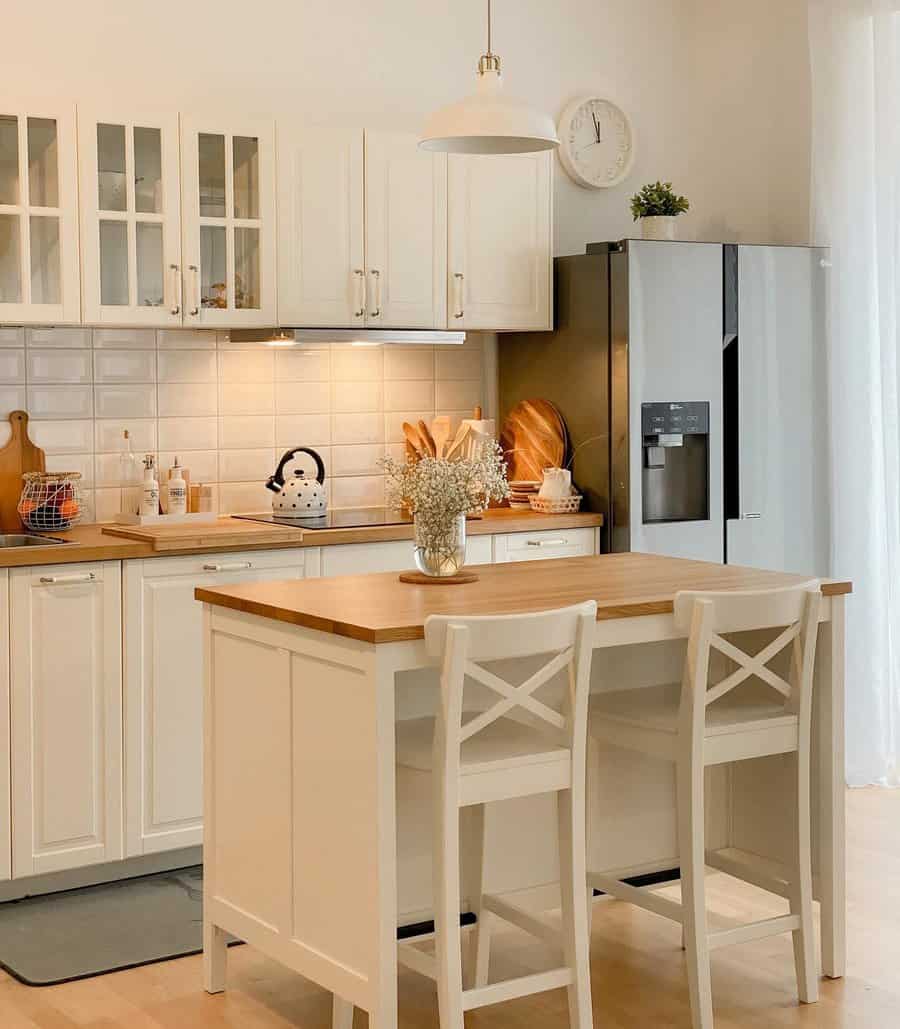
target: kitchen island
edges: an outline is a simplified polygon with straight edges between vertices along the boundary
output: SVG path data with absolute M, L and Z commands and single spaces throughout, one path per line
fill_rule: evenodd
M 224 990 L 227 931 L 369 1013 L 371 1026 L 394 1029 L 397 1018 L 397 926 L 429 915 L 428 787 L 395 771 L 395 721 L 433 711 L 437 684 L 423 645 L 424 622 L 431 613 L 510 613 L 563 606 L 594 598 L 598 605 L 592 690 L 679 680 L 684 648 L 672 616 L 674 595 L 682 589 L 765 589 L 806 581 L 799 576 L 636 553 L 477 567 L 479 581 L 465 586 L 426 587 L 401 584 L 394 573 L 196 590 L 204 606 L 206 659 L 204 784 L 205 796 L 205 986 L 210 993 Z M 844 598 L 851 584 L 825 582 L 816 666 L 813 792 L 815 893 L 821 904 L 822 962 L 826 976 L 841 976 L 844 968 L 843 671 Z M 673 768 L 615 750 L 598 772 L 591 805 L 590 867 L 597 871 L 639 867 L 651 874 L 676 867 Z M 708 814 L 711 849 L 751 850 L 778 863 L 790 848 L 789 805 L 759 804 L 787 773 L 778 758 L 765 758 L 711 778 Z M 505 806 L 499 829 L 505 846 L 488 873 L 491 889 L 537 890 L 554 878 L 555 835 L 539 831 L 550 811 L 512 801 Z

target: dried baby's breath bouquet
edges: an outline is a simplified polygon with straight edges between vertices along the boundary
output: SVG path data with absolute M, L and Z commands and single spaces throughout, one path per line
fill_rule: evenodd
M 464 561 L 464 524 L 459 529 L 459 522 L 467 514 L 481 512 L 492 501 L 500 501 L 508 496 L 509 490 L 502 451 L 496 441 L 489 439 L 484 441 L 472 456 L 449 459 L 428 456 L 402 463 L 388 457 L 382 461 L 385 476 L 388 505 L 408 509 L 415 518 L 417 557 L 426 558 L 428 564 L 441 569 L 428 574 L 452 574 Z M 462 532 L 462 557 L 457 557 Z

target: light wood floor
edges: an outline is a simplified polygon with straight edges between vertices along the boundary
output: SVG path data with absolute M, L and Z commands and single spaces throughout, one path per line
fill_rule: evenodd
M 716 1029 L 892 1029 L 900 1024 L 900 791 L 852 791 L 848 797 L 849 970 L 845 980 L 823 983 L 820 1003 L 800 1008 L 796 1001 L 790 938 L 780 937 L 717 952 L 712 959 Z M 245 946 L 229 951 L 229 991 L 212 998 L 200 988 L 200 958 L 187 958 L 52 988 L 26 988 L 0 972 L 0 1028 L 14 1029 L 327 1029 L 331 997 Z M 679 926 L 620 903 L 602 899 L 595 906 L 593 925 L 593 994 L 596 1026 L 610 1029 L 690 1029 L 690 1020 Z M 568 1022 L 563 990 L 475 1011 L 467 1016 L 468 1029 L 566 1029 Z M 433 985 L 410 972 L 401 974 L 401 1029 L 435 1029 L 437 1014 Z M 758 916 L 772 906 L 759 892 L 711 872 L 710 893 L 716 914 L 737 919 L 750 910 Z M 497 935 L 496 964 L 492 958 L 492 976 L 520 973 L 539 966 L 545 955 L 515 933 Z M 364 1029 L 366 1018 L 358 1013 L 355 1029 Z

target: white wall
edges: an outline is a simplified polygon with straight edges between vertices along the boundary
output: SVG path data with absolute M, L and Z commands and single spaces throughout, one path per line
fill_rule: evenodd
M 668 178 L 692 198 L 696 211 L 684 229 L 702 237 L 800 238 L 805 232 L 805 107 L 792 77 L 805 75 L 805 38 L 799 48 L 801 0 L 764 0 L 751 4 L 726 0 L 495 0 L 495 49 L 502 57 L 507 89 L 557 114 L 572 96 L 594 89 L 620 103 L 633 120 L 638 148 L 634 173 L 614 191 L 587 191 L 575 186 L 557 166 L 556 251 L 580 253 L 586 242 L 626 235 L 631 227 L 627 198 L 644 180 Z M 0 95 L 26 93 L 169 107 L 290 113 L 318 120 L 419 128 L 427 111 L 471 90 L 476 61 L 484 46 L 484 0 L 345 0 L 335 3 L 276 0 L 200 2 L 161 0 L 148 4 L 51 0 L 50 4 L 10 3 L 3 9 L 4 51 L 0 74 Z

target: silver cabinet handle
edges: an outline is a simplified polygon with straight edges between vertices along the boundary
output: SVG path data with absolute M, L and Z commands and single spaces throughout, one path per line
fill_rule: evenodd
M 366 278 L 364 269 L 354 269 L 354 274 L 357 278 L 358 288 L 359 304 L 358 308 L 354 313 L 354 317 L 364 317 L 367 303 L 366 294 Z
M 762 517 L 761 512 L 744 512 L 741 516 L 742 519 L 758 519 Z
M 369 313 L 372 318 L 381 316 L 381 276 L 380 271 L 376 269 L 372 269 L 370 273 L 374 280 L 375 308 Z
M 94 573 L 83 573 L 79 574 L 75 574 L 52 576 L 54 575 L 41 576 L 39 580 L 41 584 L 65 584 L 86 583 L 95 581 L 96 577 Z
M 527 545 L 534 547 L 557 546 L 565 546 L 569 541 L 565 538 L 555 538 L 553 539 L 545 539 L 535 540 L 531 539 L 527 540 Z
M 199 312 L 201 300 L 200 293 L 200 285 L 199 266 L 192 264 L 187 267 L 193 273 L 195 306 L 189 312 L 190 316 L 197 316 Z
M 172 273 L 174 288 L 174 293 L 177 299 L 175 304 L 170 310 L 171 315 L 177 315 L 181 312 L 182 296 L 182 281 L 180 273 L 180 268 L 178 264 L 170 264 L 169 268 Z
M 233 562 L 231 563 L 208 563 L 203 565 L 203 570 L 211 572 L 226 572 L 250 569 L 253 567 L 251 562 Z
M 462 318 L 464 314 L 463 294 L 464 278 L 463 273 L 456 272 L 453 277 L 456 293 L 456 309 L 453 316 L 456 318 Z

